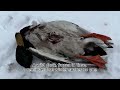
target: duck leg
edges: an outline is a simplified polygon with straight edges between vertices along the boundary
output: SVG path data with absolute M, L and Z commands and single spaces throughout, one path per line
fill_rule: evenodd
M 92 37 L 97 38 L 103 41 L 108 47 L 109 48 L 113 48 L 108 41 L 108 40 L 112 40 L 110 37 L 103 35 L 95 33 L 90 33 L 92 34 L 82 35 L 80 36 L 87 38 Z
M 87 60 L 94 64 L 100 68 L 103 68 L 101 69 L 105 68 L 105 64 L 108 63 L 104 61 L 100 56 L 101 55 L 99 55 L 88 57 L 80 55 L 75 55 L 76 58 L 79 58 Z

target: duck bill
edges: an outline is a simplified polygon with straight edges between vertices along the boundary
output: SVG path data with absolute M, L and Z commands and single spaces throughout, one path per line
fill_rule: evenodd
M 15 35 L 16 41 L 18 46 L 23 46 L 24 48 L 24 44 L 22 36 L 20 33 L 16 33 Z

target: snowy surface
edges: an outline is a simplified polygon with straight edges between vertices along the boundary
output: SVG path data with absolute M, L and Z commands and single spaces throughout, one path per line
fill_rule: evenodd
M 120 31 L 120 12 L 116 11 L 117 12 L 107 11 L 88 11 L 83 12 L 83 11 L 76 12 L 68 11 L 70 12 L 57 11 L 59 12 L 54 11 L 50 12 L 46 11 L 46 12 L 41 11 L 37 12 L 33 11 L 28 12 L 26 11 L 11 11 L 5 12 L 1 11 L 0 14 L 0 78 L 3 79 L 7 78 L 10 79 L 45 79 L 43 78 L 50 79 L 59 79 L 63 78 L 68 79 L 68 78 L 73 79 L 71 78 L 80 79 L 111 79 L 115 78 L 116 79 L 120 79 L 120 34 L 119 29 Z M 17 32 L 22 28 L 28 25 L 31 25 L 31 22 L 34 20 L 38 22 L 45 21 L 61 20 L 65 20 L 70 21 L 77 24 L 82 27 L 92 32 L 94 32 L 107 35 L 111 37 L 113 39 L 114 47 L 113 49 L 108 50 L 108 57 L 107 70 L 99 72 L 53 72 L 30 72 L 25 70 L 24 68 L 17 64 L 16 60 L 15 59 L 15 51 L 16 47 L 15 36 L 14 36 L 16 32 Z M 38 59 L 34 57 L 34 61 Z

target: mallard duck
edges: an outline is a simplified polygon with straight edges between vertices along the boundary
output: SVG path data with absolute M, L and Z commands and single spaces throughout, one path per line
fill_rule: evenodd
M 54 62 L 63 63 L 72 63 L 76 61 L 75 59 L 82 59 L 91 63 L 95 65 L 100 68 L 105 68 L 105 65 L 107 62 L 103 60 L 101 56 L 107 55 L 107 54 L 103 48 L 101 47 L 101 43 L 104 44 L 106 44 L 107 48 L 113 48 L 111 44 L 107 41 L 112 40 L 110 37 L 103 35 L 95 33 L 92 33 L 78 26 L 78 25 L 71 22 L 60 20 L 62 21 L 54 21 L 43 23 L 37 24 L 35 21 L 32 25 L 25 27 L 15 34 L 17 44 L 16 53 L 16 59 L 18 63 L 22 66 L 26 68 L 30 68 L 30 66 L 32 63 L 33 56 L 31 55 L 34 55 L 38 57 L 43 60 L 46 60 L 46 58 Z

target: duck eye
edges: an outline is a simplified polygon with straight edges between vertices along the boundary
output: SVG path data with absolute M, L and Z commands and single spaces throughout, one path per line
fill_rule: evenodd
M 80 40 L 83 40 L 84 38 L 85 37 L 80 37 Z

